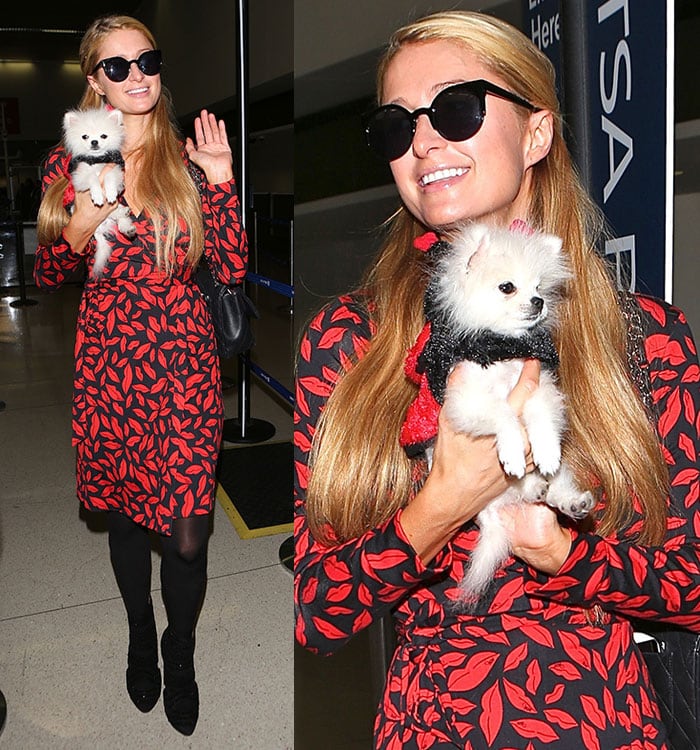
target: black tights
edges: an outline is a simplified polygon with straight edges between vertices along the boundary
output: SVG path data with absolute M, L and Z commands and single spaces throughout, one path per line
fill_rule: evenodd
M 209 530 L 209 516 L 203 515 L 173 520 L 172 536 L 160 536 L 162 545 L 161 576 L 162 593 L 168 619 L 169 632 L 181 638 L 188 638 L 192 636 L 206 585 L 207 553 Z M 150 605 L 151 570 L 151 548 L 148 530 L 118 512 L 107 512 L 108 522 L 110 557 L 116 580 L 122 596 L 130 623 L 142 623 L 148 616 Z

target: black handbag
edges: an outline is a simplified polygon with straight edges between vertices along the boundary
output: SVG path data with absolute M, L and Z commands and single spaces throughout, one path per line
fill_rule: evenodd
M 638 644 L 647 665 L 663 721 L 666 727 L 671 750 L 700 750 L 700 634 L 669 625 L 640 620 L 636 625 L 636 629 L 652 638 Z M 645 332 L 640 309 L 635 299 L 630 295 L 622 295 L 622 307 L 628 326 L 628 361 L 633 379 L 648 411 L 652 415 L 654 409 L 644 344 Z
M 700 746 L 700 702 L 698 693 L 700 689 L 700 634 L 665 626 L 655 626 L 650 623 L 640 623 L 639 628 L 654 639 L 638 644 L 648 668 L 661 713 L 662 719 L 667 729 L 671 750 L 698 750 Z
M 231 287 L 221 283 L 211 272 L 206 262 L 202 259 L 195 273 L 195 279 L 208 306 L 217 340 L 218 351 L 220 358 L 227 359 L 250 349 L 254 343 L 254 335 L 251 319 L 260 317 L 254 304 L 244 292 L 242 283 Z

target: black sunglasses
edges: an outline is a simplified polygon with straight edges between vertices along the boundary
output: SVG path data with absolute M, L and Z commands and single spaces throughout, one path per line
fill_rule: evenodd
M 537 107 L 515 94 L 485 80 L 476 80 L 450 86 L 438 93 L 429 107 L 419 108 L 411 112 L 396 104 L 390 104 L 379 107 L 363 119 L 367 144 L 381 157 L 391 162 L 407 152 L 413 140 L 418 117 L 423 114 L 427 115 L 433 128 L 448 141 L 457 142 L 467 140 L 476 134 L 482 126 L 486 112 L 485 98 L 488 93 L 526 108 L 532 112 L 539 111 Z
M 160 50 L 149 50 L 144 52 L 136 60 L 128 60 L 123 57 L 112 57 L 101 60 L 92 71 L 92 76 L 100 68 L 102 68 L 107 78 L 113 82 L 121 82 L 127 79 L 132 64 L 136 63 L 137 67 L 144 75 L 153 76 L 159 73 L 162 65 L 162 54 Z

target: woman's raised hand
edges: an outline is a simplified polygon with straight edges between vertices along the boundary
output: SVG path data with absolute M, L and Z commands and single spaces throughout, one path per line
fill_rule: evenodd
M 214 184 L 228 181 L 233 178 L 232 163 L 232 154 L 226 131 L 224 120 L 218 120 L 214 114 L 202 110 L 199 116 L 194 120 L 195 137 L 194 141 L 188 137 L 185 145 L 187 153 L 191 161 L 203 170 L 209 183 Z

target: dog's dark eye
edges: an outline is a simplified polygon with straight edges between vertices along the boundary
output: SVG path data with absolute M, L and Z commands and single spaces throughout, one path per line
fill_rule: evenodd
M 515 285 L 511 282 L 504 282 L 498 286 L 499 290 L 504 294 L 507 295 L 512 295 L 516 290 Z
M 89 135 L 87 134 L 83 134 L 82 137 L 83 140 L 87 140 L 89 139 Z
M 108 135 L 106 134 L 101 134 L 100 137 L 102 139 L 107 139 L 108 137 Z

